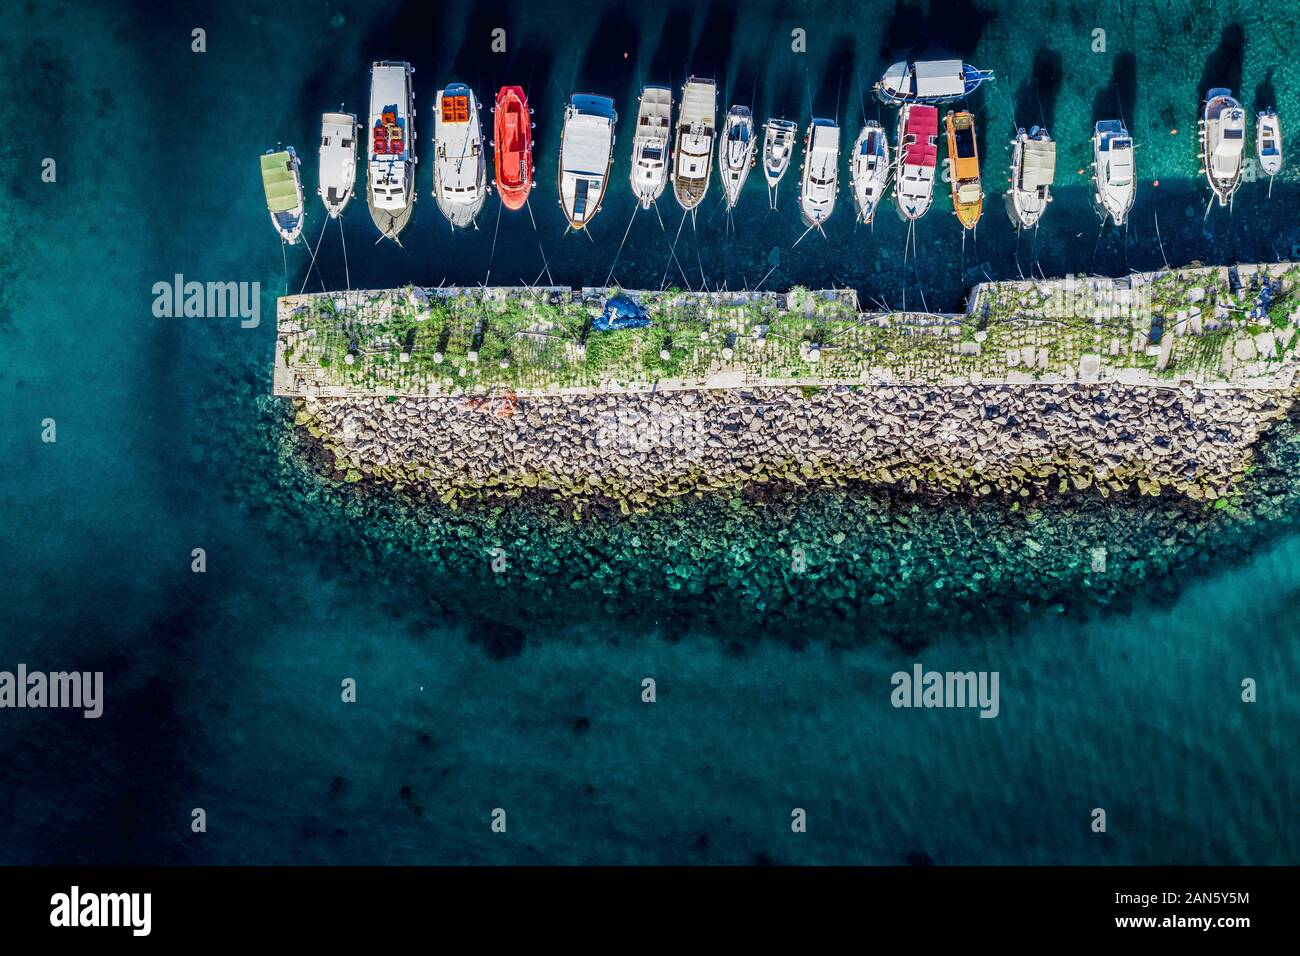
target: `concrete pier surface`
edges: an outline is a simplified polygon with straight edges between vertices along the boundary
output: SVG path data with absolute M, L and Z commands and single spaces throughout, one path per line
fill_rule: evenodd
M 1107 384 L 1153 387 L 1285 388 L 1294 379 L 1300 307 L 1300 264 L 1280 263 L 1135 274 L 1121 279 L 1080 277 L 984 283 L 971 288 L 965 313 L 862 312 L 854 290 L 767 292 L 698 292 L 512 287 L 369 290 L 288 296 L 278 299 L 274 394 L 302 398 L 466 396 L 509 392 L 519 397 L 794 386 Z M 600 333 L 591 324 L 615 294 L 635 301 L 649 313 L 649 327 Z

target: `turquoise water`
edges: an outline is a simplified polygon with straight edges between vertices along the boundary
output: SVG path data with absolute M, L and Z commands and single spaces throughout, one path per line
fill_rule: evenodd
M 380 245 L 361 207 L 346 217 L 353 285 L 534 280 L 544 245 L 556 282 L 693 283 L 755 284 L 852 285 L 897 306 L 905 293 L 951 308 L 973 278 L 1013 276 L 1036 260 L 1046 274 L 1287 257 L 1300 237 L 1294 176 L 1244 186 L 1232 215 L 1204 211 L 1192 137 L 1198 85 L 1234 85 L 1249 108 L 1272 87 L 1282 116 L 1297 115 L 1294 18 L 1248 4 L 1204 4 L 1186 19 L 1169 4 L 920 5 L 858 4 L 668 6 L 638 15 L 612 4 L 557 39 L 557 4 L 445 5 L 442 30 L 422 5 L 174 6 L 145 18 L 128 6 L 31 4 L 0 13 L 6 129 L 40 132 L 3 138 L 0 322 L 3 443 L 0 667 L 104 670 L 107 702 L 100 721 L 60 712 L 0 711 L 0 862 L 443 862 L 1296 863 L 1298 626 L 1297 430 L 1289 421 L 1267 443 L 1242 503 L 1231 514 L 1161 502 L 1076 500 L 976 508 L 826 489 L 679 502 L 633 520 L 596 510 L 577 524 L 546 500 L 455 511 L 321 478 L 270 390 L 273 297 L 304 283 L 308 254 L 298 246 L 282 266 L 257 185 L 255 155 L 279 141 L 299 146 L 311 194 L 318 113 L 343 101 L 361 110 L 371 58 L 411 58 L 422 108 L 439 80 L 527 83 L 538 121 L 537 225 L 486 208 L 480 232 L 450 237 L 431 200 L 427 161 L 405 250 Z M 689 275 L 665 280 L 669 237 L 642 214 L 614 262 L 633 204 L 624 182 L 637 85 L 710 72 L 760 113 L 837 115 L 850 127 L 877 108 L 856 93 L 913 46 L 920 56 L 950 52 L 999 71 L 997 84 L 977 102 L 991 182 L 1015 120 L 1048 119 L 1062 146 L 1062 184 L 1040 235 L 1016 237 L 995 204 L 966 250 L 942 203 L 918 227 L 919 268 L 901 267 L 902 226 L 888 215 L 868 234 L 841 207 L 827 234 L 800 243 L 792 188 L 771 217 L 753 182 L 730 231 L 711 208 L 677 248 Z M 572 88 L 616 95 L 622 119 L 616 178 L 592 237 L 564 236 L 552 197 L 560 102 Z M 1097 231 L 1083 183 L 1089 125 L 1115 103 L 1139 140 L 1140 193 L 1130 234 Z M 888 678 L 918 661 L 928 669 L 998 670 L 1002 712 L 894 710 Z M 194 279 L 261 281 L 263 322 L 153 318 L 151 285 L 178 272 Z M 309 284 L 342 284 L 341 244 L 329 234 Z M 794 27 L 810 31 L 807 54 L 786 54 Z M 1108 810 L 1108 834 L 1088 830 L 1092 807 Z M 499 18 L 511 52 L 486 52 Z M 791 808 L 808 810 L 808 833 L 790 833 Z M 1258 703 L 1240 703 L 1242 678 L 1259 681 Z M 358 680 L 358 703 L 340 703 L 342 678 Z M 490 833 L 492 808 L 507 809 L 508 833 Z M 208 833 L 189 832 L 192 808 L 207 810 Z M 208 53 L 190 53 L 192 28 L 206 28 Z M 322 218 L 311 196 L 307 234 L 314 243 Z M 208 572 L 190 573 L 194 547 L 207 550 Z M 641 703 L 642 678 L 656 678 L 658 701 Z M 1089 52 L 1096 27 L 1107 29 L 1107 54 Z M 40 181 L 44 157 L 57 159 L 57 183 Z M 500 547 L 510 568 L 493 574 L 489 549 Z M 1091 570 L 1092 548 L 1107 548 L 1106 571 Z M 57 422 L 57 443 L 40 441 L 45 418 Z

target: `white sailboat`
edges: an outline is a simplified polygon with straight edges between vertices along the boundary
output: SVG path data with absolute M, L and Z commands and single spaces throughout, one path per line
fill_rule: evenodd
M 1011 166 L 1010 188 L 1006 195 L 1008 213 L 1013 224 L 1027 228 L 1035 228 L 1051 200 L 1050 188 L 1053 182 L 1056 159 L 1056 145 L 1047 131 L 1034 125 L 1028 132 L 1020 127 L 1012 143 L 1013 151 Z
M 1279 118 L 1275 109 L 1268 108 L 1257 113 L 1256 144 L 1256 151 L 1261 170 L 1270 177 L 1269 193 L 1271 197 L 1272 179 L 1281 170 L 1283 163 L 1283 149 Z
M 435 199 L 440 210 L 454 228 L 471 226 L 485 203 L 487 192 L 487 165 L 479 113 L 480 106 L 472 90 L 464 83 L 453 83 L 438 92 L 434 102 L 434 142 L 435 154 L 433 184 Z
M 880 203 L 885 196 L 890 178 L 889 148 L 885 131 L 879 122 L 873 120 L 866 123 L 855 141 L 851 162 L 851 182 L 858 220 L 865 224 L 870 224 Z
M 937 158 L 938 112 L 936 107 L 929 105 L 904 105 L 899 112 L 896 148 L 895 197 L 899 215 L 904 221 L 917 220 L 927 212 L 932 202 Z
M 290 244 L 296 243 L 302 230 L 304 219 L 303 194 L 300 177 L 300 162 L 295 149 L 289 147 L 283 150 L 268 150 L 261 158 L 261 172 L 268 212 L 273 225 L 284 241 Z
M 356 175 L 358 126 L 356 117 L 353 113 L 323 113 L 321 139 L 319 154 L 319 180 L 318 193 L 321 197 L 330 218 L 337 218 L 343 214 L 354 193 Z
M 631 184 L 635 196 L 643 209 L 649 209 L 661 195 L 666 185 L 670 148 L 671 111 L 672 103 L 671 91 L 666 87 L 646 86 L 640 95 L 637 123 L 632 146 Z
M 776 208 L 776 194 L 781 180 L 791 163 L 797 138 L 797 124 L 793 121 L 771 117 L 765 125 L 763 160 L 763 169 L 769 192 L 770 206 Z
M 1245 111 L 1227 88 L 1212 88 L 1207 93 L 1199 126 L 1199 134 L 1202 156 L 1203 170 L 1220 207 L 1229 205 L 1241 179 L 1246 121 Z
M 1093 176 L 1094 198 L 1104 217 L 1109 215 L 1116 225 L 1123 225 L 1134 202 L 1136 185 L 1133 142 L 1126 128 L 1118 120 L 1104 120 L 1096 123 L 1093 140 L 1094 152 Z
M 562 134 L 559 170 L 560 202 L 570 226 L 575 229 L 584 229 L 599 210 L 607 184 L 613 157 L 614 131 L 617 116 L 612 98 L 588 94 L 574 94 L 566 110 Z
M 813 117 L 805 141 L 805 156 L 802 169 L 800 204 L 801 216 L 805 225 L 811 228 L 820 228 L 833 212 L 838 186 L 839 127 L 831 120 Z
M 754 133 L 754 125 L 751 112 L 746 106 L 734 105 L 728 112 L 719 157 L 720 172 L 727 208 L 734 208 L 754 161 L 757 143 Z
M 682 104 L 677 123 L 673 181 L 674 193 L 682 208 L 688 211 L 696 208 L 707 192 L 710 176 L 712 151 L 716 125 L 716 85 L 714 81 L 691 76 L 683 89 Z
M 417 197 L 414 186 L 417 158 L 415 152 L 415 107 L 411 77 L 414 71 L 408 62 L 382 61 L 373 63 L 368 134 L 367 201 L 374 222 L 384 237 L 396 240 L 410 220 Z

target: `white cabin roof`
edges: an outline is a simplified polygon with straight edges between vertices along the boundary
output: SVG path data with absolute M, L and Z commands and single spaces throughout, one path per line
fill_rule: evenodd
M 612 144 L 612 124 L 610 118 L 575 112 L 565 120 L 561 165 L 564 173 L 604 176 L 608 167 Z

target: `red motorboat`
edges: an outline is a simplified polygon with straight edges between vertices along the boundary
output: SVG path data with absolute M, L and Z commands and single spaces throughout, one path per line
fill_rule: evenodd
M 533 183 L 532 132 L 531 114 L 523 88 L 508 85 L 499 89 L 494 109 L 494 156 L 496 185 L 503 203 L 508 209 L 517 210 L 524 206 Z

